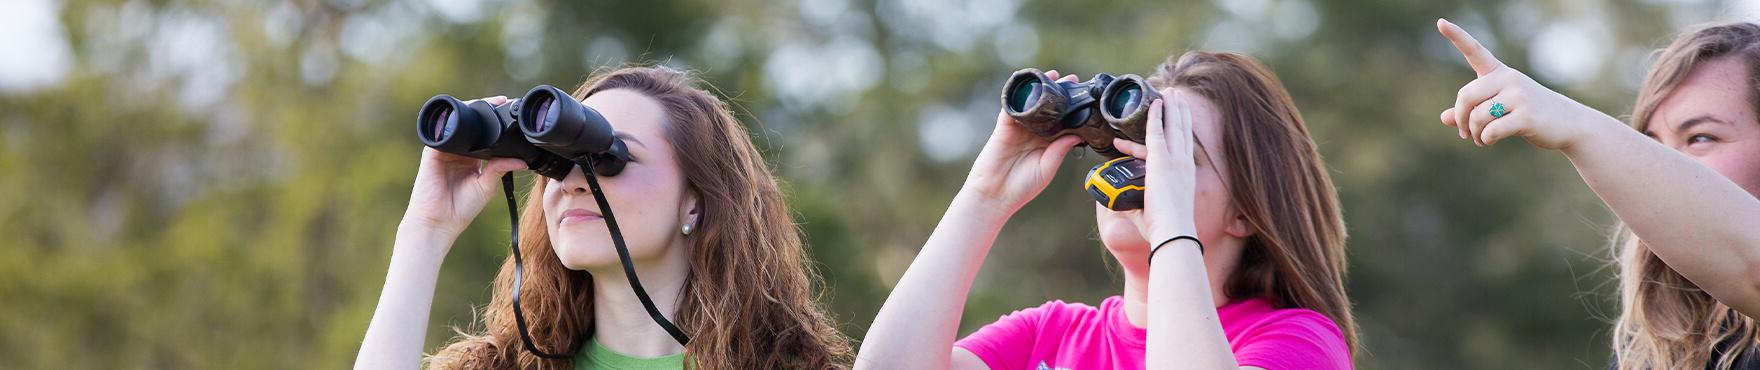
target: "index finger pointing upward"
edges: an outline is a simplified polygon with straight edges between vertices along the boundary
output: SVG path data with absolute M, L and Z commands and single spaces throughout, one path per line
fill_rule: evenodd
M 1484 76 L 1504 66 L 1494 55 L 1472 36 L 1458 26 L 1444 19 L 1438 19 L 1437 24 L 1439 32 L 1457 48 L 1478 76 Z

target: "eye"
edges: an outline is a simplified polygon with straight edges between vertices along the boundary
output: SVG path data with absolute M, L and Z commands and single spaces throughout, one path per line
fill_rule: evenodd
M 1713 136 L 1705 134 L 1695 134 L 1690 136 L 1687 141 L 1689 145 L 1704 143 L 1716 142 L 1717 138 Z

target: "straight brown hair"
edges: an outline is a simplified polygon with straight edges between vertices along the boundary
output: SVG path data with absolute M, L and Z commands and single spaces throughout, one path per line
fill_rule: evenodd
M 1356 327 L 1344 285 L 1346 230 L 1335 190 L 1320 155 L 1293 100 L 1274 74 L 1246 55 L 1223 52 L 1189 51 L 1158 66 L 1148 81 L 1157 88 L 1184 88 L 1203 96 L 1218 107 L 1221 123 L 1222 155 L 1231 167 L 1227 176 L 1233 203 L 1254 232 L 1245 244 L 1237 271 L 1224 283 L 1229 298 L 1270 297 L 1279 308 L 1299 307 L 1316 311 L 1336 322 L 1354 356 L 1357 346 Z
M 667 112 L 667 130 L 688 188 L 699 196 L 701 216 L 688 242 L 690 266 L 677 314 L 677 324 L 692 338 L 684 351 L 687 368 L 710 370 L 733 369 L 817 369 L 845 367 L 851 354 L 849 343 L 820 305 L 814 284 L 819 279 L 775 178 L 744 128 L 719 98 L 692 85 L 697 81 L 684 72 L 666 68 L 636 67 L 615 70 L 589 78 L 572 94 L 577 101 L 606 90 L 628 89 L 656 99 Z M 521 249 L 527 260 L 522 303 L 532 338 L 543 350 L 574 354 L 593 335 L 591 276 L 585 272 L 566 269 L 557 257 L 548 238 L 541 196 L 529 196 L 520 224 Z M 513 287 L 513 262 L 511 258 L 503 264 L 495 280 L 491 303 L 481 311 L 485 332 L 464 334 L 429 359 L 433 369 L 497 369 L 522 368 L 572 369 L 574 359 L 547 360 L 526 352 L 516 332 L 510 297 Z M 534 181 L 529 194 L 544 194 L 547 181 Z

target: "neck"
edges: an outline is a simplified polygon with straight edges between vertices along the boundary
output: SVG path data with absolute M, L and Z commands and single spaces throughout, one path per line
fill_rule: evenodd
M 618 353 L 636 357 L 660 357 L 683 353 L 683 346 L 653 320 L 633 290 L 620 263 L 589 271 L 593 278 L 593 337 L 604 347 Z M 649 259 L 635 260 L 634 265 L 641 283 L 656 307 L 669 321 L 677 322 L 677 309 L 687 276 L 689 261 L 682 245 L 667 248 L 660 256 Z
M 1139 255 L 1131 256 L 1117 255 L 1125 277 L 1125 286 L 1123 294 L 1125 314 L 1132 325 L 1141 328 L 1147 328 L 1149 287 L 1148 280 L 1149 276 L 1148 249 L 1144 247 Z M 1227 280 L 1233 273 L 1238 263 L 1241 249 L 1238 245 L 1227 245 L 1222 248 L 1210 249 L 1212 254 L 1205 256 L 1206 274 L 1210 282 L 1210 288 L 1216 308 L 1231 303 L 1224 288 Z

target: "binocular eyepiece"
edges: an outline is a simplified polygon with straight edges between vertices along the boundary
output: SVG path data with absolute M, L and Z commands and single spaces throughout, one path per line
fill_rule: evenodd
M 1054 137 L 1069 133 L 1077 134 L 1092 150 L 1109 157 L 1120 157 L 1125 155 L 1113 148 L 1112 139 L 1120 137 L 1139 143 L 1144 141 L 1147 110 L 1150 102 L 1161 97 L 1141 76 L 1130 74 L 1118 77 L 1101 72 L 1085 82 L 1055 81 L 1036 68 L 1026 68 L 1013 73 L 1004 86 L 1001 98 L 1005 112 L 1030 131 L 1042 137 Z
M 577 162 L 584 162 L 599 176 L 617 175 L 631 158 L 624 142 L 616 137 L 609 122 L 595 110 L 582 104 L 563 91 L 549 85 L 540 85 L 528 91 L 524 97 L 498 106 L 479 100 L 467 104 L 449 95 L 436 95 L 425 103 L 418 114 L 417 133 L 423 144 L 443 152 L 483 159 L 502 157 L 521 159 L 527 163 L 528 168 L 543 176 L 559 180 L 565 177 Z

